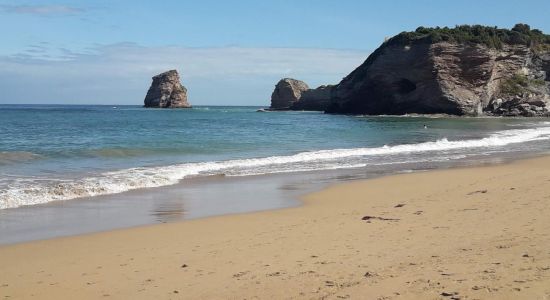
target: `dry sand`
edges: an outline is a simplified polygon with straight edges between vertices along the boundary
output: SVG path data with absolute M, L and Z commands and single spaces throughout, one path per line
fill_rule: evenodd
M 306 197 L 303 207 L 239 215 L 226 216 L 20 244 L 0 248 L 0 299 L 7 299 L 251 299 L 284 299 L 291 298 L 320 299 L 550 299 L 550 158 L 544 157 L 503 165 L 407 174 L 337 185 Z M 375 217 L 368 220 L 361 220 L 366 216 Z

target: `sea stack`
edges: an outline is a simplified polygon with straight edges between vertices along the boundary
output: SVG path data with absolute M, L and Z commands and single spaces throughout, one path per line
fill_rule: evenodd
M 271 97 L 271 105 L 270 109 L 277 110 L 288 110 L 296 102 L 301 98 L 301 94 L 310 88 L 305 82 L 298 80 L 290 78 L 282 78 L 276 85 Z
M 306 83 L 302 81 L 290 78 L 282 78 L 276 85 L 271 97 L 271 103 L 270 110 L 301 110 L 324 111 L 330 102 L 331 98 L 331 93 L 333 86 L 321 86 L 315 89 L 310 89 Z
M 187 99 L 187 89 L 181 84 L 179 75 L 177 70 L 171 70 L 152 77 L 152 83 L 148 91 L 144 101 L 144 107 L 169 108 L 191 108 L 191 106 Z

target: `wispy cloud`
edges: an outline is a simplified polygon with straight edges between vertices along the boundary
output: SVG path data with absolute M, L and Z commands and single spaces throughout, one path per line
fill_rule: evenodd
M 22 14 L 39 15 L 43 16 L 60 15 L 73 15 L 81 13 L 85 11 L 83 8 L 79 8 L 71 6 L 63 5 L 0 5 L 0 10 L 4 12 L 11 13 Z
M 42 102 L 69 103 L 73 102 L 94 103 L 140 104 L 153 75 L 171 69 L 179 69 L 184 84 L 189 88 L 191 103 L 200 104 L 267 104 L 274 85 L 281 77 L 292 77 L 306 81 L 311 86 L 336 83 L 365 60 L 368 53 L 364 51 L 331 49 L 303 48 L 253 48 L 231 47 L 208 48 L 168 47 L 145 47 L 129 43 L 99 46 L 82 52 L 74 52 L 68 49 L 56 48 L 43 44 L 29 46 L 25 52 L 8 57 L 0 57 L 0 88 L 5 98 L 0 101 L 5 103 Z M 35 89 L 28 89 L 29 82 Z

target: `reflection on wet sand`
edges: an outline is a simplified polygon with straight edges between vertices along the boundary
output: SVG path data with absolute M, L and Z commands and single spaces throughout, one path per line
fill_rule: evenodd
M 151 216 L 154 216 L 158 222 L 164 223 L 171 222 L 179 221 L 184 219 L 185 210 L 183 202 L 171 202 L 169 203 L 159 202 L 157 207 L 151 212 Z

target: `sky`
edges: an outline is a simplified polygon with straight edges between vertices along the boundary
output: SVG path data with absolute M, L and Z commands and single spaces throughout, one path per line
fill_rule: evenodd
M 466 24 L 478 24 L 510 28 L 517 23 L 525 23 L 550 34 L 550 0 L 498 1 L 489 0 L 463 1 L 404 1 L 327 0 L 219 1 L 208 0 L 182 1 L 100 0 L 92 1 L 14 1 L 0 0 L 0 104 L 128 104 L 141 105 L 153 76 L 166 70 L 177 69 L 188 92 L 189 101 L 194 105 L 269 105 L 270 94 L 278 80 L 287 77 L 303 80 L 311 87 L 336 83 L 358 66 L 388 37 L 423 26 L 451 26 Z

